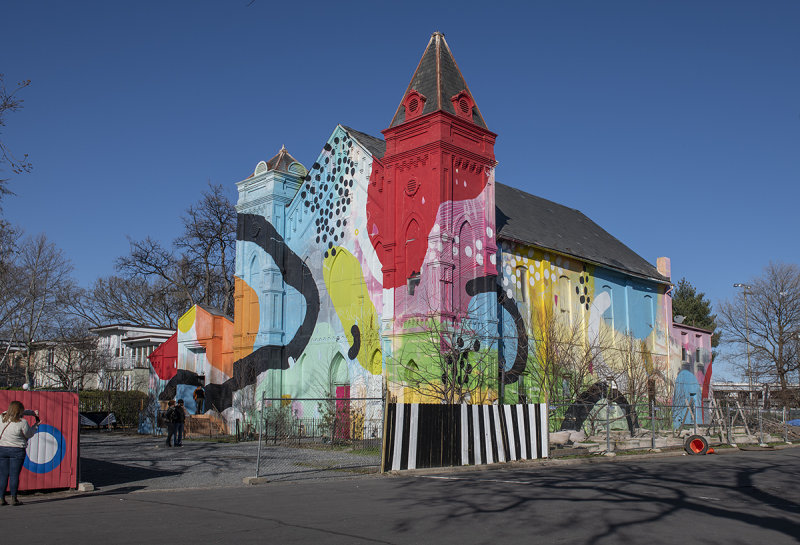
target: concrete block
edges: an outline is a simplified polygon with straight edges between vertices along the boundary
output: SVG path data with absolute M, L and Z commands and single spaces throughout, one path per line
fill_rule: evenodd
M 90 492 L 95 490 L 95 488 L 93 484 L 89 482 L 82 482 L 78 484 L 78 488 L 77 488 L 79 492 Z
M 242 479 L 244 484 L 252 485 L 256 485 L 268 483 L 270 481 L 265 477 L 246 477 Z
M 586 433 L 581 430 L 577 431 L 570 431 L 569 436 L 569 440 L 575 443 L 580 443 L 586 440 Z

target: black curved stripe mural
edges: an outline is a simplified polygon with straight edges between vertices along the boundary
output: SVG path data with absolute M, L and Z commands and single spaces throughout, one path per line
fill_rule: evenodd
M 237 240 L 255 243 L 269 254 L 279 269 L 285 282 L 300 293 L 306 301 L 306 311 L 304 319 L 294 336 L 287 345 L 266 345 L 258 348 L 250 354 L 234 363 L 233 376 L 237 390 L 255 382 L 256 377 L 262 372 L 271 369 L 289 369 L 289 358 L 297 359 L 304 351 L 312 335 L 320 310 L 320 298 L 312 273 L 303 260 L 289 248 L 275 229 L 264 217 L 250 214 L 238 214 Z
M 356 325 L 351 326 L 351 333 L 353 337 L 353 342 L 352 346 L 348 349 L 348 357 L 351 359 L 355 359 L 358 355 L 360 351 L 361 345 L 361 337 L 360 328 Z
M 319 293 L 311 271 L 303 260 L 291 250 L 277 231 L 264 217 L 250 214 L 238 214 L 237 240 L 255 243 L 269 254 L 280 271 L 285 283 L 299 292 L 306 300 L 306 311 L 304 319 L 294 336 L 287 345 L 269 345 L 261 346 L 245 357 L 233 363 L 233 377 L 221 384 L 209 384 L 205 385 L 206 405 L 222 411 L 232 406 L 233 392 L 255 383 L 259 374 L 269 369 L 289 369 L 289 358 L 296 359 L 300 357 L 308 344 L 316 324 L 320 309 Z M 181 370 L 167 384 L 158 399 L 166 400 L 174 397 L 179 384 L 200 385 L 196 374 L 190 371 Z
M 524 321 L 514 301 L 506 296 L 498 281 L 497 275 L 488 275 L 483 277 L 472 279 L 467 282 L 465 287 L 467 294 L 473 297 L 481 293 L 496 293 L 498 304 L 513 318 L 517 337 L 517 348 L 514 361 L 510 370 L 504 373 L 504 384 L 516 383 L 526 367 L 528 346 L 528 337 Z

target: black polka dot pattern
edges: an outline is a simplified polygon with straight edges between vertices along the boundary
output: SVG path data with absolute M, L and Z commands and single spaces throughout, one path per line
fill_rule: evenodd
M 579 277 L 579 285 L 577 285 L 575 289 L 576 293 L 579 297 L 580 304 L 584 306 L 586 310 L 590 310 L 591 298 L 588 294 L 588 289 L 589 277 L 584 264 L 582 272 Z
M 356 163 L 348 156 L 354 142 L 348 134 L 334 138 L 333 145 L 326 143 L 322 157 L 314 163 L 300 190 L 300 197 L 304 206 L 313 216 L 314 226 L 316 230 L 316 242 L 325 246 L 324 258 L 335 255 L 334 245 L 338 245 L 344 239 L 350 208 L 354 184 L 353 177 L 356 171 Z

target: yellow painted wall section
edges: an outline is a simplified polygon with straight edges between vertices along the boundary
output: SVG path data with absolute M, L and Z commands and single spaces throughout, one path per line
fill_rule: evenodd
M 356 324 L 360 332 L 360 348 L 356 357 L 360 365 L 369 372 L 375 375 L 382 373 L 381 359 L 374 357 L 374 353 L 380 350 L 378 319 L 374 305 L 370 299 L 366 284 L 363 279 L 362 269 L 358 259 L 343 247 L 335 247 L 329 251 L 323 263 L 323 277 L 329 295 L 340 321 L 349 344 L 353 347 L 354 337 L 351 330 Z
M 197 307 L 193 305 L 184 315 L 179 318 L 178 323 L 178 329 L 183 333 L 188 333 L 192 328 L 195 322 L 196 318 L 196 313 Z

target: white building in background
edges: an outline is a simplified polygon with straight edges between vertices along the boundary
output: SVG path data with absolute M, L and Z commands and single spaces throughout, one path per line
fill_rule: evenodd
M 156 327 L 124 324 L 110 324 L 89 329 L 89 332 L 99 336 L 99 348 L 107 350 L 110 358 L 109 364 L 106 371 L 102 372 L 99 378 L 99 387 L 103 389 L 119 390 L 124 391 L 133 390 L 148 391 L 150 365 L 148 357 L 158 346 L 174 334 L 174 330 Z

